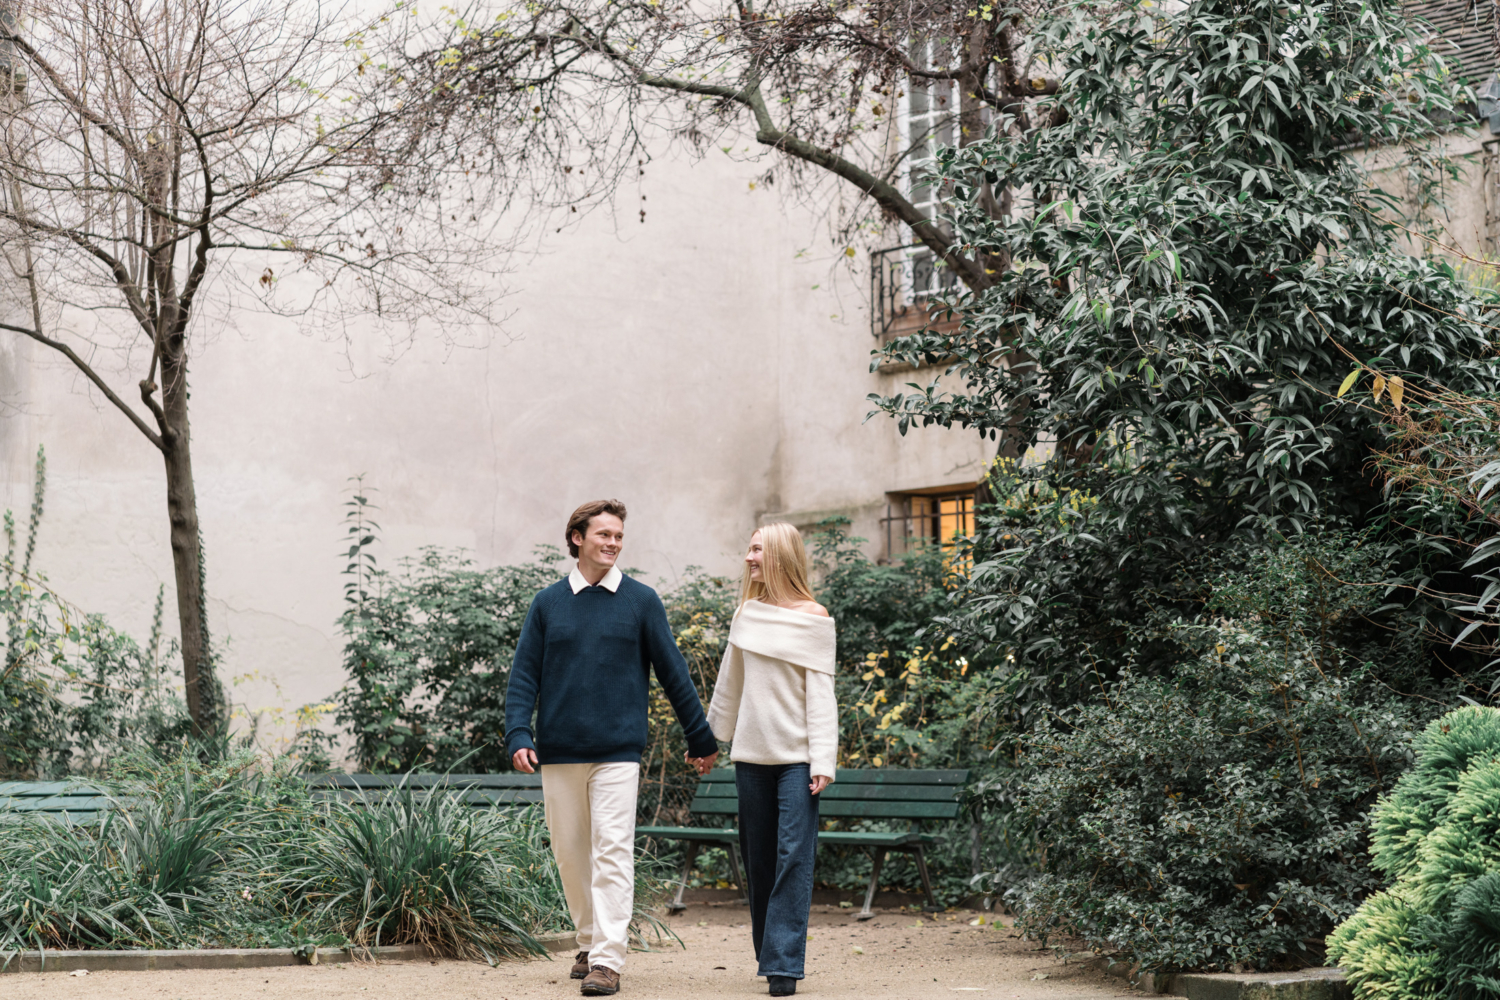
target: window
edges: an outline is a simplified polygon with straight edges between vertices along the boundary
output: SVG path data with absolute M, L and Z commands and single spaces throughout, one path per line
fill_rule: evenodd
M 960 539 L 972 536 L 974 532 L 974 493 L 976 483 L 904 494 L 893 494 L 887 506 L 887 516 L 881 521 L 886 531 L 886 557 L 894 557 L 927 545 L 934 545 L 949 549 L 955 548 Z
M 954 145 L 958 105 L 953 81 L 909 77 L 904 112 L 904 140 L 909 151 L 906 175 L 906 192 L 913 205 L 929 220 L 941 214 L 944 191 L 935 182 L 936 152 L 939 147 Z M 914 302 L 954 285 L 955 276 L 949 269 L 937 267 L 934 253 L 918 246 L 910 251 L 905 262 L 906 301 Z M 952 65 L 952 45 L 942 40 L 920 41 L 912 46 L 912 59 L 921 69 Z

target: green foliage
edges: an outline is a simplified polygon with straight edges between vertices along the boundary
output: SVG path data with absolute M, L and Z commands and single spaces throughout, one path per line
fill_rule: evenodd
M 1371 184 L 1356 159 L 1363 147 L 1429 144 L 1452 122 L 1456 85 L 1390 0 L 1326 0 L 1296 7 L 1265 0 L 1194 0 L 1182 6 L 1076 0 L 1038 20 L 1039 55 L 1062 79 L 1048 127 L 1009 130 L 939 157 L 955 196 L 954 245 L 996 269 L 994 286 L 952 302 L 957 330 L 930 329 L 891 344 L 884 360 L 936 366 L 949 376 L 873 402 L 907 428 L 917 424 L 979 428 L 1019 461 L 993 470 L 969 573 L 931 635 L 956 639 L 952 653 L 1001 656 L 996 748 L 1019 769 L 991 782 L 989 794 L 1032 813 L 1043 872 L 1017 898 L 1036 933 L 1064 926 L 1127 949 L 1151 967 L 1263 966 L 1298 960 L 1299 946 L 1371 889 L 1357 830 L 1362 809 L 1402 769 L 1401 735 L 1454 696 L 1428 678 L 1480 674 L 1480 658 L 1421 638 L 1454 631 L 1452 613 L 1484 589 L 1463 564 L 1469 545 L 1495 532 L 1456 504 L 1411 510 L 1383 495 L 1369 471 L 1413 399 L 1445 389 L 1489 400 L 1500 386 L 1492 343 L 1493 301 L 1445 264 L 1404 254 L 1383 220 L 1401 207 Z M 1329 598 L 1338 613 L 1320 625 L 1279 610 L 1269 593 L 1232 608 L 1237 581 L 1309 579 L 1274 561 L 1296 551 L 1327 566 L 1347 544 L 1309 551 L 1284 540 L 1337 527 L 1359 541 L 1367 598 Z M 1016 210 L 998 217 L 987 208 L 1000 187 L 1016 192 Z M 1303 750 L 1302 770 L 1288 771 L 1289 733 Z M 1260 743 L 1243 733 L 1271 724 L 1283 735 Z M 1218 667 L 1220 644 L 1241 660 Z
M 705 574 L 699 566 L 688 566 L 680 582 L 661 595 L 676 642 L 688 662 L 690 674 L 705 705 L 711 698 L 739 595 L 738 581 Z M 637 809 L 643 822 L 654 825 L 665 822 L 687 823 L 689 806 L 699 780 L 694 769 L 685 762 L 686 746 L 684 735 L 671 704 L 653 675 L 648 710 L 648 743 L 642 757 L 642 779 Z
M 517 939 L 527 939 L 537 920 L 556 925 L 564 921 L 559 880 L 543 841 L 541 826 L 534 821 L 517 824 L 515 814 L 503 809 L 475 809 L 453 794 L 418 796 L 405 787 L 379 804 L 362 802 L 336 809 L 336 820 L 313 838 L 300 870 L 287 875 L 297 894 L 317 902 L 319 916 L 327 917 L 348 939 L 363 947 L 417 940 L 436 952 L 492 962 L 501 954 L 515 949 Z M 530 902 L 518 914 L 517 899 Z
M 960 554 L 937 547 L 921 546 L 882 566 L 862 554 L 863 539 L 848 536 L 846 522 L 829 521 L 813 537 L 814 558 L 823 572 L 816 593 L 838 625 L 837 695 L 841 712 L 840 753 L 843 766 L 965 767 L 984 762 L 993 748 L 994 734 L 987 728 L 994 719 L 987 710 L 995 695 L 994 655 L 981 649 L 973 659 L 960 653 L 953 642 L 928 639 L 924 631 L 949 608 L 950 594 L 961 578 L 953 567 Z
M 118 805 L 97 824 L 69 826 L 53 820 L 2 816 L 7 836 L 0 839 L 0 957 L 22 949 L 85 947 L 286 947 L 423 943 L 444 954 L 494 961 L 501 953 L 537 949 L 532 934 L 567 924 L 565 907 L 538 810 L 474 809 L 453 794 L 413 795 L 408 790 L 378 801 L 317 800 L 287 760 L 268 761 L 242 749 L 217 760 L 185 742 L 172 757 L 142 750 L 121 760 L 102 781 Z M 642 898 L 649 902 L 661 890 L 649 863 L 643 866 Z
M 1500 710 L 1470 705 L 1434 720 L 1416 742 L 1416 764 L 1374 808 L 1371 850 L 1374 866 L 1395 880 L 1392 887 L 1370 898 L 1328 938 L 1329 961 L 1341 964 L 1359 1000 L 1450 997 L 1465 1000 L 1500 997 L 1500 793 Z
M 1408 764 L 1410 742 L 1449 692 L 1425 679 L 1419 642 L 1395 632 L 1371 644 L 1365 622 L 1380 619 L 1388 551 L 1332 532 L 1286 540 L 1247 555 L 1243 570 L 1217 578 L 1202 613 L 1191 620 L 1161 612 L 1126 630 L 1125 645 L 1174 662 L 1170 672 L 1137 672 L 1128 658 L 1117 680 L 1100 683 L 1100 699 L 1039 719 L 1024 739 L 1013 798 L 1030 816 L 1044 852 L 1038 874 L 1021 880 L 1007 895 L 1025 931 L 1041 937 L 1066 932 L 1120 951 L 1149 970 L 1299 967 L 1321 959 L 1316 941 L 1381 884 L 1366 862 L 1366 811 Z
M 14 515 L 6 510 L 3 520 L 7 548 L 0 569 L 0 611 L 6 630 L 3 665 L 0 669 L 0 777 L 44 777 L 98 771 L 122 753 L 140 744 L 163 746 L 179 739 L 190 728 L 180 696 L 167 682 L 176 652 L 175 641 L 162 648 L 163 587 L 158 589 L 152 633 L 144 648 L 129 636 L 110 627 L 102 616 L 85 614 L 67 602 L 32 565 L 43 515 L 46 479 L 44 451 L 38 450 L 32 506 L 20 555 Z
M 427 547 L 417 559 L 403 561 L 395 572 L 363 567 L 358 593 L 339 620 L 346 636 L 345 667 L 350 680 L 337 695 L 337 721 L 353 733 L 359 769 L 375 772 L 444 771 L 466 758 L 465 767 L 479 773 L 508 769 L 503 745 L 505 688 L 510 664 L 532 596 L 559 577 L 559 552 L 544 545 L 531 563 L 480 570 L 464 555 Z
M 1147 607 L 1168 600 L 1184 611 L 1222 546 L 1270 527 L 1292 533 L 1325 516 L 1348 516 L 1359 529 L 1392 517 L 1365 466 L 1387 440 L 1390 401 L 1374 404 L 1367 387 L 1337 398 L 1354 359 L 1419 391 L 1437 386 L 1487 395 L 1500 387 L 1485 301 L 1447 265 L 1402 254 L 1377 214 L 1390 203 L 1357 167 L 1352 142 L 1425 143 L 1452 110 L 1450 83 L 1424 46 L 1410 42 L 1396 3 L 1335 0 L 1293 8 L 1266 0 L 1197 0 L 1182 7 L 1082 0 L 1064 7 L 1041 25 L 1045 51 L 1061 73 L 1066 122 L 945 152 L 946 176 L 957 187 L 956 243 L 1009 267 L 979 296 L 955 304 L 964 321 L 953 334 L 931 330 L 892 344 L 888 360 L 949 365 L 954 377 L 875 402 L 902 422 L 978 427 L 1018 456 L 1039 447 L 1047 470 L 1032 481 L 1061 502 L 1076 494 L 1093 504 L 1086 514 L 1062 511 L 1062 524 L 1031 516 L 1015 545 L 1005 544 L 1010 525 L 992 523 L 982 536 L 961 632 L 1011 649 L 1038 687 L 1039 704 L 1064 703 L 1088 688 L 1083 664 L 1116 662 L 1111 620 L 1139 620 Z M 1414 587 L 1460 564 L 1426 535 L 1412 535 L 1399 574 Z M 1031 209 L 995 219 L 983 209 L 987 182 L 1032 192 Z

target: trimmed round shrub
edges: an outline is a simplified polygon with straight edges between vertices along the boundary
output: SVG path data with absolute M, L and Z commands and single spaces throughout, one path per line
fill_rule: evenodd
M 1373 810 L 1372 865 L 1395 880 L 1389 889 L 1371 897 L 1327 939 L 1329 961 L 1342 966 L 1359 1000 L 1405 1000 L 1409 998 L 1500 999 L 1500 710 L 1475 706 L 1451 712 L 1430 724 L 1416 743 L 1417 763 Z

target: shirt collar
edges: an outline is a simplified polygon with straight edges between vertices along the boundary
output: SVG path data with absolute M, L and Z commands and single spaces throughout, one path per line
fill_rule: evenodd
M 618 567 L 612 566 L 598 584 L 612 593 L 616 592 L 623 578 L 622 574 Z M 590 585 L 580 571 L 575 567 L 567 578 L 572 591 L 575 595 Z

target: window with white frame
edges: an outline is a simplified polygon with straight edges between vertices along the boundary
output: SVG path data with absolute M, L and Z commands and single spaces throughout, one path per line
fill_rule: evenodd
M 942 213 L 943 192 L 935 177 L 937 148 L 955 144 L 959 105 L 954 81 L 911 76 L 908 81 L 907 98 L 904 104 L 903 135 L 907 149 L 906 194 L 914 206 L 930 220 Z M 915 247 L 907 254 L 907 301 L 915 301 L 952 286 L 956 277 L 949 269 L 937 267 L 934 254 L 926 248 Z M 953 45 L 945 40 L 934 39 L 915 42 L 911 50 L 913 62 L 922 69 L 951 66 L 953 62 Z

